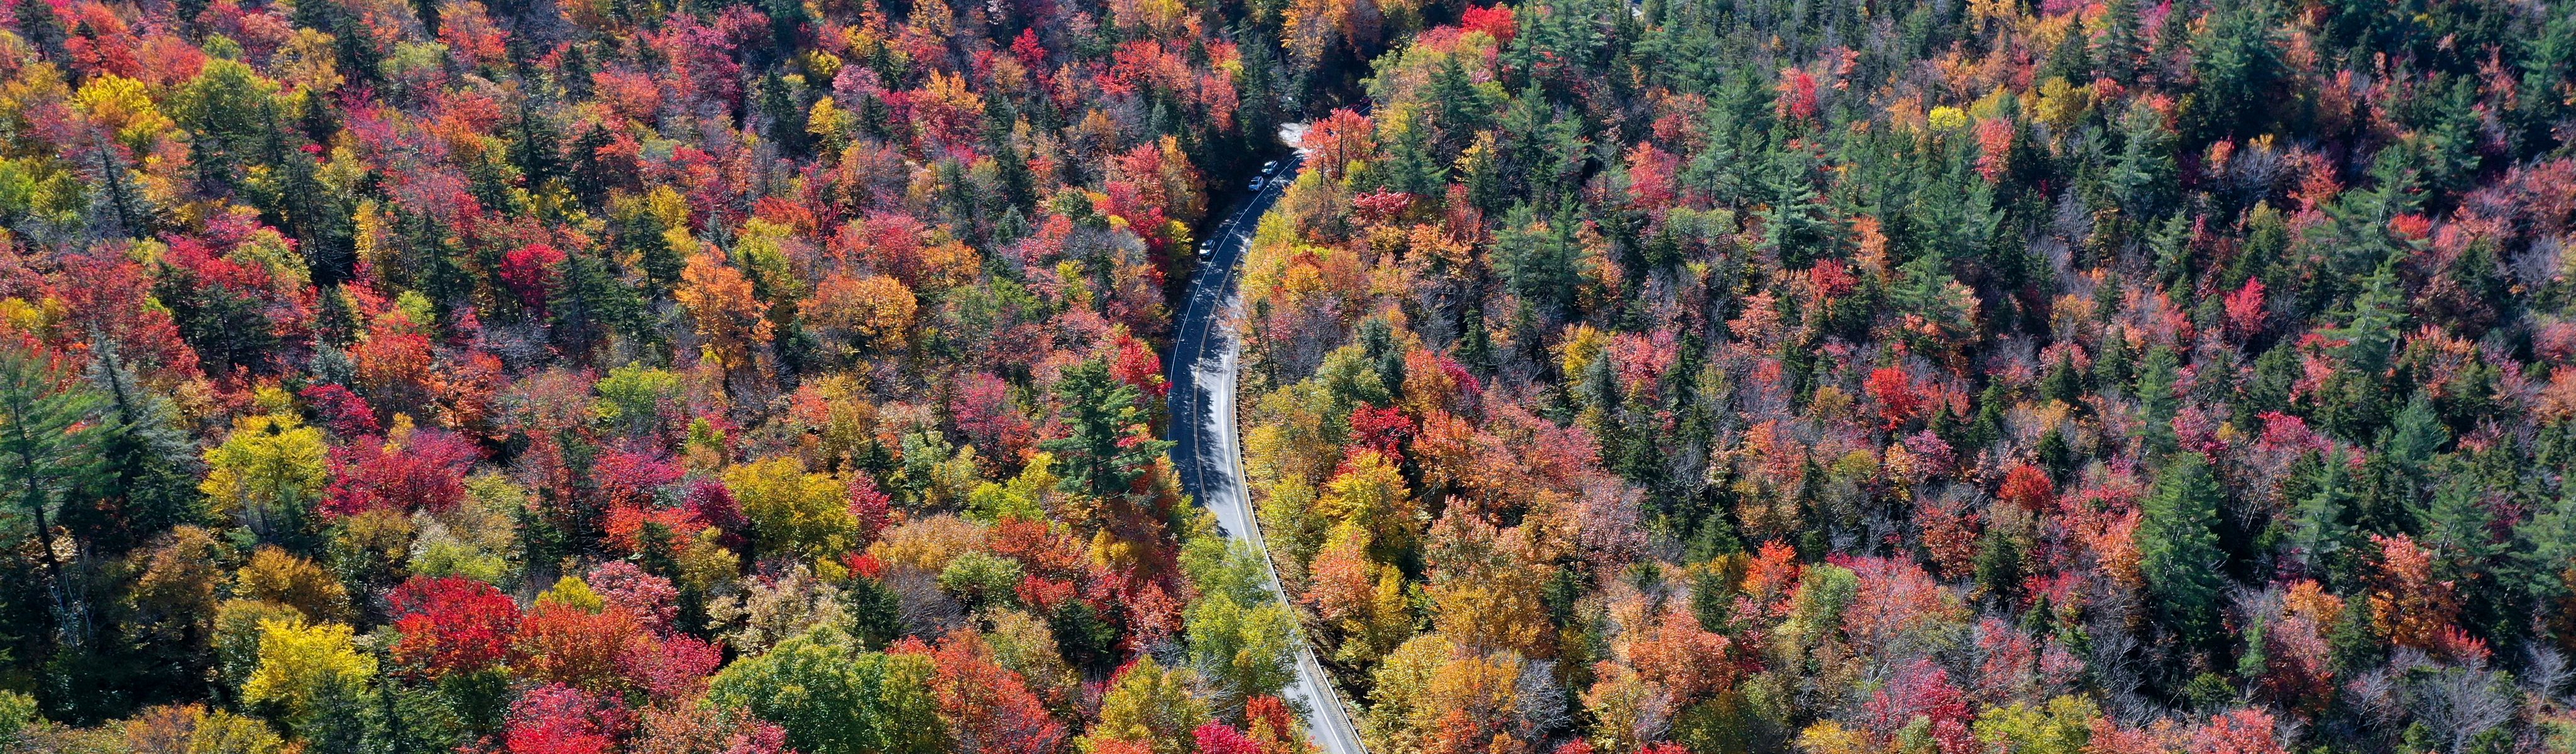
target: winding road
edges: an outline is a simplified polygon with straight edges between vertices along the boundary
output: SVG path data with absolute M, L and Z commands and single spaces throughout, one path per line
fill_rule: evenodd
M 1251 544 L 1269 566 L 1268 552 L 1255 519 L 1240 460 L 1241 444 L 1235 417 L 1236 389 L 1240 368 L 1241 337 L 1226 321 L 1239 304 L 1235 289 L 1242 262 L 1260 220 L 1301 166 L 1297 157 L 1282 159 L 1278 173 L 1259 191 L 1241 201 L 1208 237 L 1216 244 L 1194 275 L 1169 360 L 1172 457 L 1187 492 L 1215 514 L 1225 537 Z M 1323 754 L 1367 754 L 1345 706 L 1302 634 L 1294 637 L 1296 679 L 1282 695 L 1304 713 L 1309 738 Z M 1271 585 L 1275 593 L 1279 584 L 1274 565 L 1271 569 Z

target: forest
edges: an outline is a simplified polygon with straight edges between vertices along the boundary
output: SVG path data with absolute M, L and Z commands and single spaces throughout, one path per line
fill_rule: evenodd
M 1304 754 L 1318 750 L 1287 687 L 1293 646 L 1312 644 L 1374 754 L 2558 754 L 2576 746 L 2576 8 L 2529 0 L 1526 0 L 289 0 L 0 0 L 0 751 L 58 754 Z M 1168 453 L 1166 354 L 1206 234 L 1263 164 L 1296 147 L 1305 157 L 1243 259 L 1241 433 L 1267 552 L 1228 542 L 1185 492 Z
M 2499 754 L 2576 751 L 2567 655 L 2576 643 L 2576 262 L 2569 235 L 2576 205 L 2576 18 L 2564 5 L 2463 2 L 1833 2 L 1557 0 L 1466 10 L 1375 57 L 1354 98 L 1315 118 L 1303 141 L 1312 165 L 1264 221 L 1245 265 L 1246 460 L 1287 589 L 1381 752 L 1710 752 Z

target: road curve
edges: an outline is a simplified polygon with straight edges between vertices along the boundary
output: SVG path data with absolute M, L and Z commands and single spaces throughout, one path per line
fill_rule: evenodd
M 1282 160 L 1279 176 L 1245 199 L 1207 236 L 1216 243 L 1192 280 L 1168 361 L 1171 454 L 1186 491 L 1216 515 L 1225 537 L 1251 544 L 1269 566 L 1268 552 L 1255 518 L 1240 460 L 1240 438 L 1235 420 L 1236 387 L 1240 368 L 1240 336 L 1225 320 L 1240 304 L 1234 288 L 1257 225 L 1301 165 L 1294 157 Z M 1309 738 L 1323 754 L 1367 754 L 1349 714 L 1301 630 L 1294 640 L 1296 679 L 1282 694 L 1303 712 Z M 1275 566 L 1271 568 L 1271 589 L 1279 591 Z

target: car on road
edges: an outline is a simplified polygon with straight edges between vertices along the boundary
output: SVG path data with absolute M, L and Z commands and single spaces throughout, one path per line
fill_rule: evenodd
M 1236 232 L 1250 232 L 1268 208 L 1257 196 L 1262 189 L 1291 181 L 1299 161 L 1292 157 L 1265 165 L 1262 174 L 1249 179 L 1254 196 L 1240 202 L 1236 215 L 1216 224 L 1200 247 L 1205 262 L 1193 281 L 1184 319 L 1174 320 L 1184 334 L 1174 340 L 1174 357 L 1172 377 L 1171 427 L 1196 427 L 1202 431 L 1171 432 L 1166 437 L 1175 442 L 1173 458 L 1195 499 L 1218 518 L 1222 535 L 1267 557 L 1239 465 L 1241 440 L 1232 417 L 1236 385 L 1241 377 L 1240 335 L 1218 324 L 1227 316 L 1231 267 L 1242 264 L 1240 248 L 1230 260 L 1213 260 L 1214 242 L 1236 243 Z M 1320 754 L 1370 754 L 1327 672 L 1315 658 L 1313 648 L 1301 639 L 1295 644 L 1294 681 L 1280 690 L 1280 696 L 1304 711 L 1306 727 Z M 1277 589 L 1273 569 L 1268 587 Z
M 1260 174 L 1266 177 L 1275 174 L 1279 165 L 1279 161 L 1273 160 L 1265 163 L 1262 168 Z

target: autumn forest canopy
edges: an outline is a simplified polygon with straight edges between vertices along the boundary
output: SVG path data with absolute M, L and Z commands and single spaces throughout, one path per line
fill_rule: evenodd
M 72 754 L 1306 754 L 1317 749 L 1290 686 L 1294 646 L 1310 645 L 1376 754 L 2535 754 L 2576 752 L 2576 7 L 2516 0 L 1526 0 L 297 0 L 0 0 L 0 750 Z M 1306 156 L 1241 255 L 1241 459 L 1268 552 L 1222 538 L 1170 459 L 1167 369 L 1202 240 L 1289 147 Z

